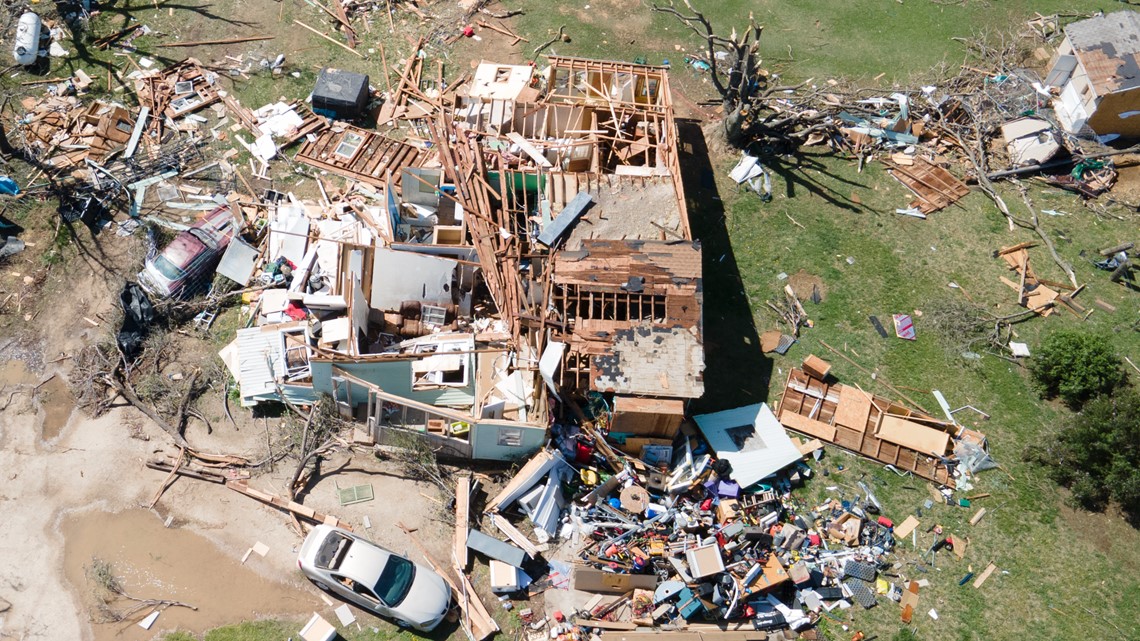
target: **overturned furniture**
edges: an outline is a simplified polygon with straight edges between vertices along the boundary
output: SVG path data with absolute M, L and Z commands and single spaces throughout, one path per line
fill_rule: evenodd
M 955 486 L 955 437 L 967 436 L 984 446 L 984 436 L 912 410 L 884 398 L 873 395 L 853 386 L 844 385 L 811 376 L 802 369 L 791 369 L 779 405 L 779 420 L 786 428 L 927 479 L 951 488 Z

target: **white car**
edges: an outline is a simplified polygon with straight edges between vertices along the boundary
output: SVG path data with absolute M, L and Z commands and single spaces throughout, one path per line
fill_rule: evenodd
M 427 632 L 438 626 L 448 612 L 451 601 L 451 591 L 444 579 L 427 567 L 415 563 L 345 530 L 326 525 L 318 525 L 308 535 L 300 550 L 298 564 L 303 573 L 318 587 L 377 615 L 393 619 L 397 625 Z

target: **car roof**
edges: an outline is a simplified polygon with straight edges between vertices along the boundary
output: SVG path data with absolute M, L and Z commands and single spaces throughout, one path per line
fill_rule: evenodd
M 178 267 L 183 268 L 187 267 L 194 258 L 205 249 L 206 245 L 198 238 L 194 235 L 184 231 L 175 236 L 174 240 L 161 252 L 161 255 Z
M 371 588 L 376 585 L 391 555 L 392 554 L 368 542 L 356 537 L 350 537 L 353 541 L 346 556 L 339 566 L 337 572 Z

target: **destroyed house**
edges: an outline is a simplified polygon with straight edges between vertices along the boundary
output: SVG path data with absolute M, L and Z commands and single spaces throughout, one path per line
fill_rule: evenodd
M 484 63 L 476 73 L 476 86 L 455 108 L 455 127 L 480 135 L 489 186 L 501 196 L 502 214 L 519 238 L 520 253 L 532 256 L 527 276 L 549 280 L 540 297 L 529 283 L 519 298 L 546 302 L 520 310 L 518 326 L 523 335 L 549 330 L 539 367 L 552 393 L 578 399 L 603 394 L 612 409 L 614 427 L 634 438 L 629 453 L 640 454 L 640 445 L 673 438 L 684 416 L 684 402 L 703 394 L 701 246 L 692 240 L 681 180 L 676 135 L 665 70 L 659 67 L 553 56 L 537 83 L 513 68 Z M 504 83 L 478 82 L 496 76 Z M 546 255 L 545 264 L 536 263 L 535 256 Z
M 461 458 L 512 459 L 542 447 L 554 406 L 603 399 L 615 425 L 630 437 L 622 447 L 639 456 L 644 445 L 669 443 L 681 425 L 687 401 L 703 394 L 701 249 L 689 230 L 666 73 L 661 67 L 552 57 L 546 70 L 484 63 L 454 104 L 424 119 L 431 144 L 400 141 L 338 122 L 305 140 L 296 160 L 350 178 L 349 189 L 384 205 L 339 205 L 328 219 L 313 215 L 309 204 L 284 201 L 271 209 L 266 259 L 283 265 L 289 287 L 264 291 L 255 304 L 259 326 L 242 330 L 227 353 L 246 405 L 275 398 L 307 403 L 323 394 L 334 398 L 343 413 L 365 421 L 373 439 L 395 444 L 413 434 L 441 453 Z
M 1138 136 L 1140 132 L 1140 74 L 1140 14 L 1126 10 L 1077 21 L 1064 27 L 1065 36 L 1053 58 L 1044 84 L 1058 92 L 1053 104 L 1057 119 L 1065 130 L 1071 133 L 1080 133 L 1086 126 L 1098 135 Z

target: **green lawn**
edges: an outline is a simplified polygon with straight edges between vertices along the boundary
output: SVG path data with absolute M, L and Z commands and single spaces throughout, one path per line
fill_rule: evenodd
M 1123 4 L 1106 0 L 964 0 L 958 3 L 904 0 L 692 0 L 694 7 L 703 12 L 720 34 L 727 36 L 735 25 L 740 32 L 747 27 L 749 11 L 764 28 L 761 56 L 767 65 L 798 79 L 843 77 L 866 81 L 883 73 L 884 87 L 895 81 L 907 81 L 943 62 L 957 66 L 962 60 L 960 45 L 949 39 L 988 31 L 1020 30 L 1035 14 L 1108 11 L 1120 9 Z M 630 59 L 640 56 L 655 64 L 667 59 L 675 66 L 681 65 L 683 54 L 675 48 L 679 45 L 690 51 L 703 50 L 704 41 L 670 15 L 651 12 L 652 5 L 669 6 L 669 0 L 582 0 L 554 3 L 544 0 L 503 0 L 502 7 L 526 11 L 515 24 L 537 46 L 564 25 L 573 42 L 554 46 L 557 54 Z M 688 13 L 681 0 L 673 4 L 683 13 Z

